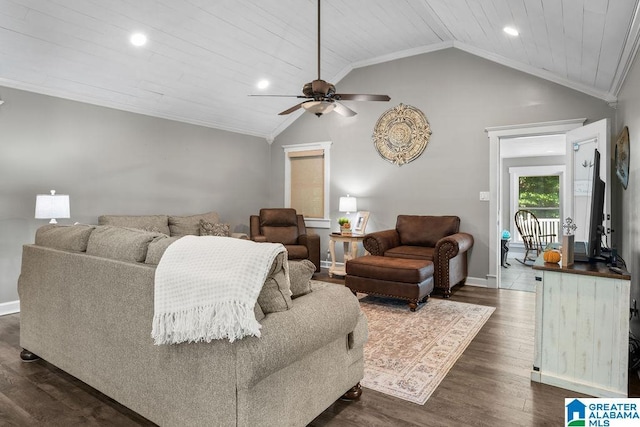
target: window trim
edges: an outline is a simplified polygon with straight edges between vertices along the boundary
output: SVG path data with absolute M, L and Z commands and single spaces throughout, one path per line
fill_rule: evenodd
M 281 147 L 284 149 L 285 161 L 284 206 L 288 208 L 291 207 L 291 160 L 289 156 L 289 152 L 311 151 L 320 149 L 324 151 L 324 218 L 305 218 L 305 226 L 311 228 L 324 228 L 329 229 L 331 226 L 329 203 L 330 199 L 329 195 L 330 183 L 330 150 L 332 143 L 331 141 L 323 141 L 325 142 L 305 143 L 301 144 L 285 145 Z

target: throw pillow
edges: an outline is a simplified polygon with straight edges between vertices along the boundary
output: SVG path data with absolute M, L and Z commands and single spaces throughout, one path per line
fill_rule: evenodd
M 35 237 L 35 244 L 41 246 L 49 247 L 58 249 L 82 252 L 86 251 L 89 238 L 95 227 L 92 225 L 79 225 L 68 226 L 49 224 L 37 229 Z
M 275 259 L 265 282 L 258 297 L 258 303 L 265 314 L 289 310 L 292 306 L 291 293 L 289 278 L 285 272 L 284 263 L 287 262 L 286 253 L 281 253 Z
M 155 265 L 159 264 L 161 258 L 164 253 L 170 244 L 171 244 L 182 237 L 177 237 L 159 236 L 149 243 L 146 257 L 145 262 L 147 264 L 151 264 Z
M 111 226 L 98 226 L 91 234 L 88 241 L 86 253 L 90 255 L 130 262 L 144 262 L 146 258 L 149 243 L 163 234 L 144 231 L 140 229 Z
M 211 236 L 230 237 L 230 224 L 213 223 L 200 219 L 200 225 L 199 234 L 202 236 Z
M 310 260 L 302 260 L 300 261 L 289 261 L 289 268 L 290 284 L 292 295 L 292 299 L 312 292 L 310 280 L 315 271 L 315 266 Z

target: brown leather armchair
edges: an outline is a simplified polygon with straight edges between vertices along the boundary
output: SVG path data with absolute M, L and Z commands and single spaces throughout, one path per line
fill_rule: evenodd
M 316 267 L 316 272 L 320 272 L 320 239 L 319 235 L 311 234 L 307 234 L 303 216 L 296 213 L 295 209 L 287 208 L 268 208 L 261 209 L 259 215 L 250 215 L 250 239 L 257 242 L 263 242 L 282 243 L 288 251 L 288 259 L 293 260 L 309 259 Z
M 467 252 L 473 245 L 474 241 L 473 236 L 467 233 L 459 232 L 460 218 L 456 216 L 432 216 L 398 215 L 395 229 L 376 232 L 366 235 L 363 240 L 364 247 L 372 255 L 410 259 L 423 259 L 433 262 L 434 268 L 434 287 L 443 291 L 445 297 L 449 297 L 451 293 L 451 288 L 457 284 L 464 284 L 467 276 Z

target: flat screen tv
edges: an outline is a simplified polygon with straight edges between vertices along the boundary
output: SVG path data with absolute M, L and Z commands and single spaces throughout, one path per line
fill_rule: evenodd
M 588 231 L 587 255 L 590 262 L 601 260 L 601 243 L 604 232 L 604 225 L 603 227 L 604 215 L 605 183 L 600 177 L 600 155 L 599 150 L 595 149 L 593 165 L 593 175 L 591 183 L 590 221 Z

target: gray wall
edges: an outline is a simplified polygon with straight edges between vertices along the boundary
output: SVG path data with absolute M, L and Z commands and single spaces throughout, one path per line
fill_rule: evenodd
M 624 126 L 628 126 L 630 139 L 630 165 L 628 186 L 625 191 L 615 175 L 612 179 L 612 206 L 613 218 L 618 220 L 612 225 L 616 231 L 618 248 L 627 265 L 632 277 L 631 286 L 631 298 L 637 301 L 640 309 L 640 186 L 640 147 L 638 143 L 640 135 L 640 62 L 637 55 L 618 96 L 618 105 L 616 125 L 611 127 L 615 136 L 612 140 L 612 148 L 615 149 L 616 138 Z M 631 328 L 635 335 L 640 336 L 640 318 L 634 317 L 631 321 Z
M 0 96 L 6 103 L 0 107 L 0 247 L 0 303 L 17 300 L 16 284 L 20 269 L 22 244 L 33 242 L 35 230 L 48 221 L 34 219 L 35 196 L 53 189 L 62 194 L 69 194 L 71 202 L 71 219 L 58 221 L 63 225 L 75 222 L 96 223 L 99 214 L 195 214 L 215 210 L 234 230 L 248 233 L 249 215 L 256 212 L 268 202 L 270 145 L 263 139 L 196 126 L 0 87 Z
M 284 156 L 281 145 L 331 140 L 331 217 L 334 221 L 339 215 L 337 211 L 338 198 L 347 193 L 358 197 L 359 209 L 372 212 L 367 231 L 393 228 L 397 214 L 454 214 L 461 217 L 461 229 L 474 235 L 475 245 L 470 256 L 470 276 L 484 279 L 489 272 L 489 203 L 479 201 L 479 191 L 489 191 L 489 141 L 484 131 L 485 127 L 538 122 L 585 117 L 591 121 L 614 117 L 614 110 L 601 100 L 480 58 L 456 49 L 447 49 L 354 70 L 338 84 L 338 93 L 382 93 L 391 96 L 391 102 L 352 102 L 347 104 L 359 113 L 354 118 L 346 118 L 333 114 L 319 118 L 306 113 L 276 138 L 272 152 L 271 204 L 283 204 Z M 434 132 L 424 153 L 412 163 L 399 167 L 384 161 L 373 147 L 371 137 L 376 121 L 383 112 L 401 102 L 423 110 Z M 317 230 L 323 237 L 323 254 L 326 250 L 328 230 Z

